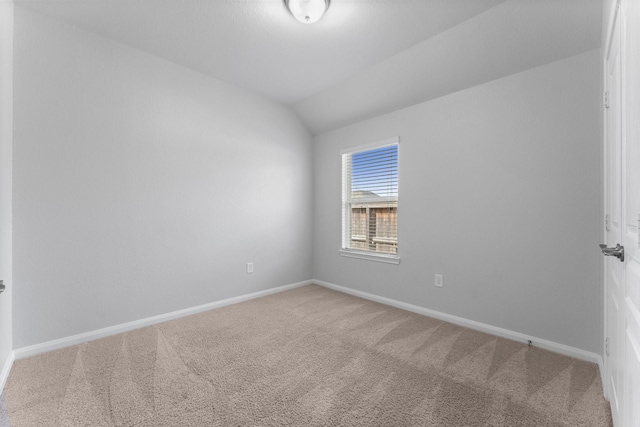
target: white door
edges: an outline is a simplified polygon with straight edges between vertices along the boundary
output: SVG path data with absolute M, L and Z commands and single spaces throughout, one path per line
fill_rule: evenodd
M 625 278 L 624 282 L 623 321 L 622 337 L 624 352 L 623 362 L 624 392 L 622 415 L 626 426 L 640 426 L 640 252 L 639 248 L 640 242 L 640 0 L 626 0 L 621 3 L 620 12 L 621 17 L 622 85 L 622 181 L 623 185 L 622 204 L 622 243 L 625 247 L 626 257 L 624 265 Z
M 605 117 L 606 167 L 605 181 L 607 222 L 606 243 L 610 248 L 619 244 L 624 247 L 624 260 L 611 256 L 606 258 L 605 297 L 607 348 L 605 359 L 606 382 L 604 386 L 610 401 L 615 426 L 640 427 L 640 192 L 640 110 L 640 2 L 636 0 L 622 0 L 608 34 L 610 42 L 606 47 L 606 87 L 608 99 Z
M 606 246 L 614 247 L 621 242 L 622 202 L 622 174 L 621 167 L 622 151 L 621 90 L 621 71 L 620 32 L 619 18 L 616 18 L 611 29 L 611 41 L 605 56 L 606 87 L 605 104 L 605 147 L 606 229 Z M 622 337 L 618 332 L 622 327 L 622 310 L 624 279 L 623 268 L 625 264 L 615 257 L 607 257 L 605 261 L 605 285 L 606 337 L 605 351 L 606 365 L 605 386 L 609 399 L 615 426 L 622 426 L 620 416 L 623 394 L 623 344 Z

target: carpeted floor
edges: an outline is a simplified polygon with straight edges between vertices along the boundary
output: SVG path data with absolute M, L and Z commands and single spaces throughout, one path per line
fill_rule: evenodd
M 4 394 L 0 394 L 0 427 L 10 427 L 10 424 L 7 411 L 6 404 L 4 397 Z
M 4 390 L 13 427 L 28 426 L 451 426 L 611 426 L 608 404 L 603 398 L 598 369 L 595 365 L 320 287 L 311 285 L 26 359 L 16 361 Z

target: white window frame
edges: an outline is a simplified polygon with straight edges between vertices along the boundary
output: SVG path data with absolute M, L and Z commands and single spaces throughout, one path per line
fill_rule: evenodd
M 387 263 L 396 265 L 400 263 L 400 247 L 398 243 L 398 254 L 391 254 L 379 253 L 354 249 L 349 248 L 351 237 L 351 199 L 350 195 L 351 191 L 351 178 L 345 163 L 348 155 L 356 153 L 394 145 L 398 146 L 398 197 L 378 198 L 374 200 L 362 199 L 358 199 L 358 202 L 364 203 L 369 202 L 395 202 L 399 205 L 399 189 L 400 185 L 399 181 L 400 145 L 399 136 L 343 149 L 340 153 L 341 157 L 342 184 L 342 245 L 339 252 L 341 256 Z M 398 218 L 399 216 L 399 207 L 398 209 Z

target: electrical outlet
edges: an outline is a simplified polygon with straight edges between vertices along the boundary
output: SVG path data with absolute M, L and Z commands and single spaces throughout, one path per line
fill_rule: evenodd
M 438 287 L 442 288 L 443 286 L 443 275 L 441 274 L 435 274 L 435 286 Z
M 254 269 L 254 267 L 253 262 L 247 262 L 246 267 L 247 274 L 249 274 L 253 273 Z

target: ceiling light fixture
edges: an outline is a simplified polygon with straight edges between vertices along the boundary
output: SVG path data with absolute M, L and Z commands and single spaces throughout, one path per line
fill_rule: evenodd
M 293 16 L 299 21 L 306 24 L 310 24 L 318 21 L 324 14 L 328 8 L 331 0 L 284 0 L 285 4 Z

